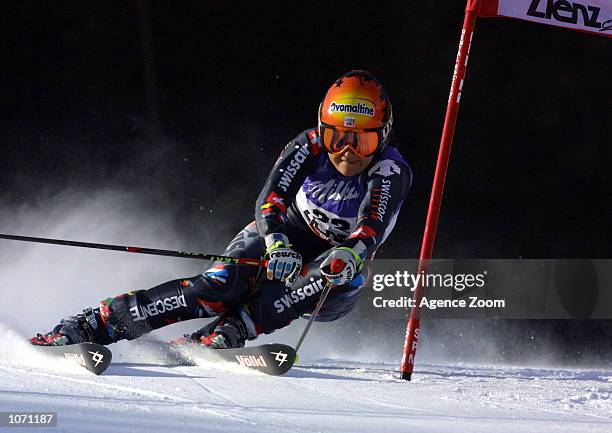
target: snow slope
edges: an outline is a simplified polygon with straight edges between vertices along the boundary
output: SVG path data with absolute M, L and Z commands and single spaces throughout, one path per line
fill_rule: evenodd
M 0 411 L 57 411 L 59 423 L 57 428 L 37 428 L 33 431 L 68 432 L 267 432 L 530 432 L 612 432 L 612 371 L 546 369 L 479 366 L 420 365 L 411 383 L 397 379 L 397 364 L 361 363 L 337 360 L 321 360 L 296 366 L 285 376 L 273 377 L 222 365 L 203 365 L 195 367 L 174 367 L 145 363 L 114 363 L 103 376 L 95 376 L 81 369 L 75 369 L 63 362 L 28 358 L 29 348 L 20 347 L 0 358 Z
M 115 362 L 103 376 L 95 376 L 74 366 L 35 355 L 24 339 L 38 331 L 48 331 L 61 319 L 103 299 L 130 290 L 149 288 L 166 281 L 203 272 L 203 262 L 5 241 L 0 246 L 0 411 L 58 411 L 58 428 L 0 428 L 2 432 L 217 432 L 273 433 L 278 432 L 454 432 L 547 432 L 612 432 L 612 371 L 514 368 L 456 365 L 447 361 L 445 347 L 451 347 L 454 359 L 465 359 L 465 352 L 474 353 L 473 359 L 498 361 L 501 346 L 480 325 L 468 335 L 468 323 L 434 322 L 440 329 L 428 339 L 425 325 L 414 380 L 409 383 L 396 379 L 404 322 L 394 332 L 377 322 L 380 333 L 368 329 L 372 325 L 350 317 L 331 324 L 315 324 L 300 352 L 302 362 L 283 377 L 271 377 L 221 366 L 173 367 L 160 365 L 142 349 L 141 339 L 111 345 Z M 175 219 L 165 206 L 151 207 L 152 202 L 144 192 L 130 193 L 121 190 L 69 191 L 49 198 L 43 190 L 39 204 L 0 207 L 3 232 L 37 236 L 198 251 L 221 251 L 239 227 L 227 216 L 215 219 L 215 231 L 173 230 Z M 197 329 L 205 323 L 195 320 L 154 331 L 153 338 L 165 341 Z M 294 344 L 305 324 L 304 320 L 268 336 L 259 337 L 258 341 Z M 457 337 L 468 350 L 455 354 Z M 554 350 L 548 359 L 536 360 L 547 366 L 556 359 Z M 357 364 L 355 359 L 372 361 Z

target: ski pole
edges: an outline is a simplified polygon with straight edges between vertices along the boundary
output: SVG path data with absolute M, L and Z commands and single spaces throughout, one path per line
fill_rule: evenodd
M 237 264 L 244 264 L 265 267 L 267 266 L 267 261 L 258 259 L 248 258 L 240 258 L 200 253 L 176 251 L 156 249 L 140 247 L 93 243 L 67 240 L 53 239 L 3 234 L 0 234 L 0 239 L 50 244 L 59 245 L 108 250 L 154 255 L 205 260 Z
M 318 302 L 315 309 L 311 315 L 308 322 L 306 326 L 302 332 L 298 341 L 295 348 L 296 353 L 298 351 L 310 329 L 314 321 L 325 301 L 330 291 L 333 286 L 333 284 L 330 280 L 326 280 L 326 283 L 324 287 Z M 345 264 L 340 260 L 335 258 L 330 265 L 331 270 L 334 272 L 340 272 Z
M 298 341 L 295 348 L 296 354 L 303 342 L 322 306 L 325 301 L 328 294 L 333 285 L 328 279 L 324 287 L 320 298 L 315 309 L 311 315 L 308 322 L 306 326 L 302 332 Z

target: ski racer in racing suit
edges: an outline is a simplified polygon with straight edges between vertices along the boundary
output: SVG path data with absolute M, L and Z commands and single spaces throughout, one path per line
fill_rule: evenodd
M 391 104 L 380 83 L 367 71 L 351 71 L 338 79 L 328 91 L 319 109 L 319 126 L 303 131 L 287 144 L 272 169 L 256 202 L 255 219 L 237 234 L 224 251 L 224 255 L 247 258 L 264 258 L 268 260 L 267 270 L 250 265 L 218 263 L 197 276 L 170 281 L 149 289 L 130 292 L 103 300 L 97 308 L 86 308 L 83 313 L 63 319 L 49 334 L 39 334 L 30 340 L 33 344 L 44 345 L 74 344 L 86 341 L 107 344 L 123 339 L 131 340 L 151 331 L 175 322 L 198 318 L 218 318 L 186 338 L 213 348 L 243 348 L 245 341 L 289 325 L 293 320 L 314 310 L 326 280 L 330 280 L 334 285 L 316 320 L 332 321 L 347 315 L 357 302 L 367 277 L 368 266 L 376 251 L 389 235 L 393 228 L 412 181 L 410 168 L 395 146 L 390 143 L 392 120 Z M 333 270 L 329 263 L 335 260 L 343 265 Z

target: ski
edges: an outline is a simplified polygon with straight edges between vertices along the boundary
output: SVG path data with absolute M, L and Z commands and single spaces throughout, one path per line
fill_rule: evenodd
M 282 375 L 291 369 L 296 359 L 296 351 L 292 347 L 282 344 L 267 344 L 256 346 L 233 349 L 212 349 L 193 343 L 182 343 L 169 345 L 171 353 L 175 355 L 175 361 L 181 365 L 197 365 L 197 360 L 203 360 L 211 362 L 226 362 L 261 372 L 270 375 L 277 376 Z
M 57 358 L 67 359 L 97 375 L 103 373 L 110 365 L 112 358 L 112 354 L 110 350 L 104 346 L 94 343 L 83 343 L 59 346 L 47 346 L 31 345 L 35 350 L 43 354 Z

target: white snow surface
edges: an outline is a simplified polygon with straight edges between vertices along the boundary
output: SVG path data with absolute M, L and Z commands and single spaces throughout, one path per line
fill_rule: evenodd
M 125 362 L 119 357 L 103 375 L 97 376 L 66 362 L 34 355 L 26 342 L 16 340 L 17 335 L 0 353 L 0 411 L 57 411 L 59 426 L 32 430 L 38 432 L 247 432 L 251 433 L 290 432 L 530 432 L 612 432 L 612 371 L 455 365 L 419 364 L 411 382 L 398 379 L 398 364 L 326 359 L 302 361 L 284 376 L 274 377 L 221 364 L 185 367 L 161 365 L 145 353 L 143 362 Z
M 54 360 L 35 354 L 25 339 L 38 331 L 47 331 L 61 319 L 103 299 L 130 290 L 150 288 L 164 281 L 202 273 L 202 262 L 4 241 L 0 246 L 0 411 L 58 411 L 58 428 L 0 428 L 0 432 L 198 432 L 245 433 L 304 432 L 410 432 L 495 433 L 499 432 L 556 433 L 612 432 L 612 370 L 573 370 L 550 367 L 556 358 L 533 360 L 550 368 L 505 367 L 498 364 L 484 365 L 455 364 L 445 356 L 444 341 L 429 339 L 425 328 L 412 382 L 397 379 L 402 335 L 386 351 L 379 335 L 372 335 L 365 324 L 349 333 L 341 332 L 335 323 L 314 325 L 300 352 L 301 362 L 283 377 L 273 377 L 218 364 L 193 367 L 174 367 L 161 364 L 147 347 L 147 337 L 163 342 L 199 328 L 204 322 L 196 320 L 168 326 L 135 341 L 112 344 L 114 362 L 106 373 L 98 377 L 65 361 Z M 233 236 L 235 225 L 221 221 L 217 231 L 187 237 L 173 230 L 172 215 L 164 213 L 165 206 L 153 209 L 137 195 L 113 190 L 99 193 L 67 192 L 57 197 L 44 197 L 38 205 L 0 208 L 5 233 L 198 251 L 223 251 L 210 245 L 225 245 Z M 498 345 L 483 333 L 465 342 L 478 359 L 489 362 L 500 359 Z M 299 321 L 291 326 L 256 341 L 294 344 L 306 321 Z

